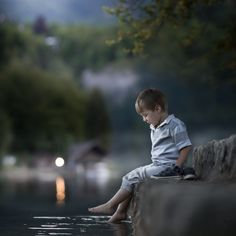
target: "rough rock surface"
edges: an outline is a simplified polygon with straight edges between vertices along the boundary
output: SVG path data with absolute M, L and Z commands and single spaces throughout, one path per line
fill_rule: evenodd
M 159 180 L 149 180 L 137 186 L 130 208 L 134 231 L 134 236 L 227 236 L 236 236 L 236 139 L 236 135 L 223 140 L 210 142 L 204 146 L 200 146 L 194 149 L 193 160 L 195 169 L 201 180 L 195 181 L 179 181 L 171 179 Z
M 236 181 L 236 135 L 232 135 L 231 137 L 217 141 L 218 140 L 214 140 L 202 146 L 196 147 L 193 152 L 193 164 L 197 174 L 202 180 L 210 181 L 227 180 L 231 180 Z

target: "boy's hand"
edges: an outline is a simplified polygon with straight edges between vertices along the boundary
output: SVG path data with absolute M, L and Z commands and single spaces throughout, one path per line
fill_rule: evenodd
M 172 166 L 174 167 L 169 167 L 164 170 L 158 174 L 153 176 L 157 177 L 165 177 L 178 176 L 182 176 L 183 174 L 183 169 L 180 167 L 176 165 Z
M 178 166 L 179 165 L 174 165 L 173 170 L 174 172 L 180 175 L 183 175 L 183 168 Z

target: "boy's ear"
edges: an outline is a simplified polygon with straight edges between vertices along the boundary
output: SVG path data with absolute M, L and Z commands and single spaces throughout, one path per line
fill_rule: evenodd
M 156 106 L 155 104 L 155 110 L 157 111 L 161 111 L 161 106 L 157 104 Z

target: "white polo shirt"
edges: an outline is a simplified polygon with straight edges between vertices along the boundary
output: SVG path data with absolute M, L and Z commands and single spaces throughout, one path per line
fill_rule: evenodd
M 175 164 L 176 160 L 178 159 L 180 150 L 183 148 L 191 145 L 191 142 L 188 136 L 186 128 L 184 123 L 173 115 L 169 115 L 156 129 L 153 125 L 150 125 L 151 131 L 151 139 L 152 143 L 151 158 L 153 162 L 153 163 L 160 164 Z

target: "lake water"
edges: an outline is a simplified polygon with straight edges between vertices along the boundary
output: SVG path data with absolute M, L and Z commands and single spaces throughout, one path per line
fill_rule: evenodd
M 124 173 L 136 167 L 146 163 L 150 163 L 150 140 L 147 132 L 146 137 L 138 142 L 132 143 L 134 139 L 129 136 L 116 139 L 123 140 L 116 148 L 118 154 L 107 157 L 108 162 L 99 164 L 96 169 L 88 170 L 84 173 L 81 169 L 77 169 L 77 172 L 82 172 L 82 174 L 72 174 L 69 170 L 62 172 L 57 169 L 49 168 L 45 167 L 37 170 L 23 167 L 19 169 L 10 168 L 6 170 L 0 170 L 0 236 L 25 236 L 32 235 L 36 236 L 53 235 L 69 235 L 124 236 L 128 236 L 132 235 L 132 228 L 130 220 L 126 221 L 121 224 L 107 224 L 108 216 L 95 216 L 88 213 L 87 208 L 103 203 L 108 200 L 118 189 L 120 185 L 121 177 Z M 233 133 L 231 130 L 222 134 L 222 132 L 207 132 L 207 134 L 201 132 L 199 135 L 194 135 L 193 140 L 194 144 L 200 144 L 205 143 L 213 138 L 224 138 Z M 125 147 L 128 149 L 137 150 L 133 152 L 124 151 Z M 105 165 L 108 163 L 109 168 Z
M 120 179 L 108 178 L 103 180 L 86 178 L 81 176 L 69 176 L 64 177 L 55 172 L 49 170 L 45 171 L 23 169 L 19 172 L 25 172 L 16 178 L 15 174 L 16 170 L 8 170 L 8 176 L 0 179 L 0 236 L 6 236 L 10 235 L 15 236 L 25 236 L 32 235 L 36 236 L 53 235 L 69 235 L 114 236 L 127 236 L 132 235 L 132 228 L 130 218 L 120 224 L 111 224 L 107 223 L 109 216 L 102 216 L 92 215 L 88 213 L 87 208 L 104 202 L 109 199 L 112 195 L 119 187 L 120 183 Z M 30 171 L 31 178 L 25 173 Z
M 102 235 L 107 236 L 122 236 L 131 235 L 131 224 L 128 220 L 119 224 L 108 224 L 107 221 L 110 218 L 106 216 L 90 216 L 86 215 L 82 216 L 33 216 L 21 215 L 20 218 L 16 216 L 1 217 L 1 223 L 6 225 L 1 227 L 1 235 L 26 235 L 24 236 L 33 235 L 37 236 L 50 235 L 69 235 L 73 236 L 84 235 L 98 236 Z

